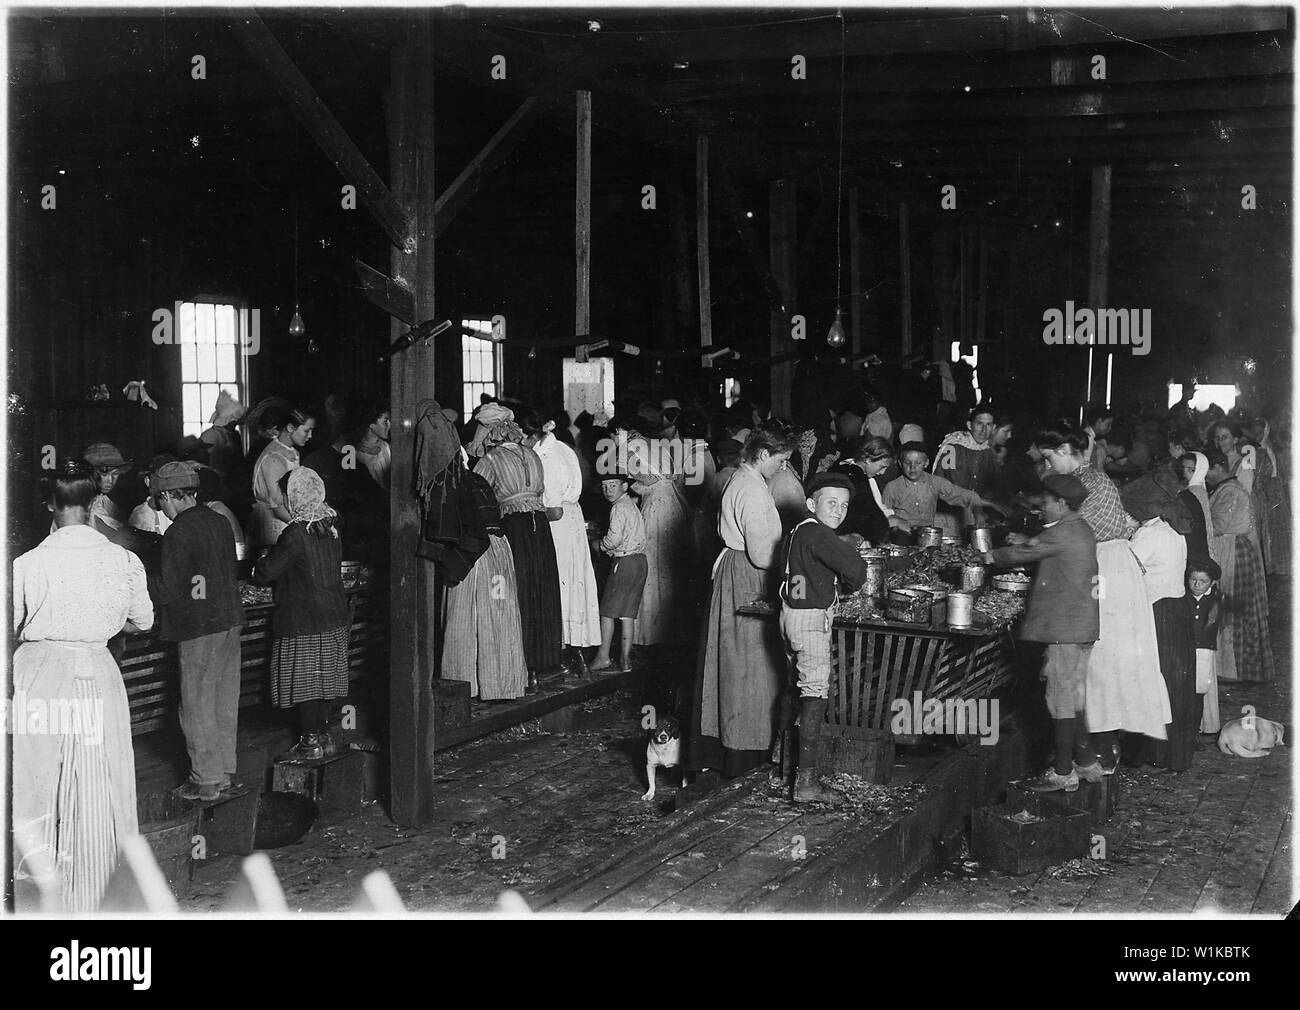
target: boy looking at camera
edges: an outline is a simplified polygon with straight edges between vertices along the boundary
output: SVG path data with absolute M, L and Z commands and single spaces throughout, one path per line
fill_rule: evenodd
M 866 582 L 866 563 L 857 553 L 851 540 L 841 539 L 834 532 L 843 522 L 855 491 L 851 479 L 839 473 L 820 473 L 809 481 L 805 505 L 810 514 L 802 519 L 787 537 L 783 552 L 780 628 L 790 669 L 796 681 L 799 694 L 799 756 L 793 798 L 796 803 L 833 800 L 837 796 L 817 784 L 816 771 L 829 693 L 831 630 L 838 581 L 844 593 L 854 592 Z

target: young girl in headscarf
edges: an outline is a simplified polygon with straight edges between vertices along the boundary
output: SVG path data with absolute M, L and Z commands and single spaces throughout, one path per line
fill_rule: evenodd
M 330 701 L 348 695 L 349 611 L 341 576 L 342 549 L 335 510 L 326 505 L 324 483 L 314 470 L 299 467 L 282 478 L 289 521 L 269 554 L 258 561 L 254 575 L 257 582 L 274 583 L 274 646 L 272 654 L 271 695 L 275 708 L 298 708 L 300 739 L 288 755 L 303 759 L 317 759 L 335 750 L 326 728 Z

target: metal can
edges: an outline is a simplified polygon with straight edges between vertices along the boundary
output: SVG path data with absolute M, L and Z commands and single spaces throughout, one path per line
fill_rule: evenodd
M 948 593 L 947 602 L 947 624 L 953 627 L 969 627 L 973 621 L 973 606 L 974 598 L 973 594 L 965 592 Z
M 988 527 L 977 527 L 972 530 L 971 537 L 971 544 L 972 548 L 982 553 L 993 550 L 993 530 Z
M 871 598 L 879 600 L 883 598 L 886 582 L 886 563 L 884 557 L 867 557 L 866 562 L 866 579 L 862 591 Z
M 917 538 L 918 545 L 924 548 L 941 546 L 943 534 L 941 528 L 934 526 L 921 526 L 916 528 Z
M 966 564 L 961 566 L 960 573 L 960 588 L 962 592 L 971 592 L 980 588 L 986 583 L 986 569 L 984 565 L 978 564 Z

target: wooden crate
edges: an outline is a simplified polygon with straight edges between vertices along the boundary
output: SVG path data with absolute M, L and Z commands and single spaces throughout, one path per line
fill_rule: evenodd
M 891 780 L 894 762 L 894 740 L 888 730 L 827 725 L 823 727 L 818 771 L 824 774 L 846 773 L 862 777 L 871 783 L 886 784 Z
M 971 855 L 975 859 L 1008 874 L 1019 876 L 1089 855 L 1092 830 L 1092 815 L 1083 811 L 1074 811 L 1032 792 L 1005 804 L 976 809 L 972 814 Z M 1021 823 L 1013 819 L 1014 815 L 1025 810 L 1040 819 L 1033 823 Z
M 1012 641 L 1009 632 L 975 634 L 923 629 L 912 630 L 872 625 L 836 625 L 832 630 L 830 700 L 827 723 L 848 728 L 890 729 L 893 700 L 911 699 L 918 690 L 925 699 L 977 699 L 993 696 L 1014 678 Z
M 273 791 L 299 793 L 314 801 L 323 813 L 331 812 L 347 816 L 360 810 L 364 799 L 365 787 L 365 771 L 360 753 L 349 749 L 321 759 L 309 761 L 278 759 L 273 766 Z
M 1070 793 L 1064 791 L 1042 794 L 1036 794 L 1014 783 L 1008 783 L 1007 803 L 1019 802 L 1023 796 L 1038 796 L 1071 811 L 1080 811 L 1088 813 L 1094 824 L 1106 823 L 1112 818 L 1120 790 L 1119 774 L 1107 777 L 1097 784 L 1081 781 L 1077 791 Z

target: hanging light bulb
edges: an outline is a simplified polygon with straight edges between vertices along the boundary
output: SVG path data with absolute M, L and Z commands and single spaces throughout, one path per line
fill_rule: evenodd
M 537 357 L 537 352 L 535 347 L 531 347 L 528 352 L 527 356 L 529 360 L 535 360 Z
M 662 378 L 664 371 L 664 367 L 662 359 L 656 359 L 654 367 L 654 374 L 656 378 Z
M 835 314 L 835 318 L 827 333 L 827 344 L 833 349 L 838 349 L 844 346 L 846 342 L 846 336 L 842 320 L 842 309 L 837 306 Z
M 289 325 L 289 332 L 292 337 L 301 338 L 306 332 L 305 325 L 299 311 L 298 305 L 295 303 L 295 310 Z
M 313 337 L 308 339 L 307 348 L 306 347 L 308 354 L 315 354 L 319 353 L 319 346 Z

